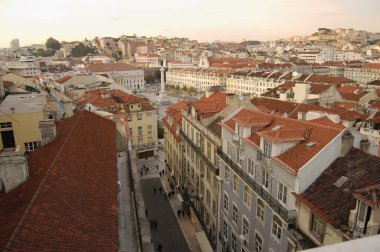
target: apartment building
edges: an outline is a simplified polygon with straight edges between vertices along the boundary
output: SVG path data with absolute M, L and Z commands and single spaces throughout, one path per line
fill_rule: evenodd
M 145 89 L 144 70 L 133 66 L 133 65 L 122 63 L 106 63 L 102 64 L 88 64 L 83 70 L 84 73 L 91 73 L 99 75 L 106 74 L 112 78 L 116 83 L 130 90 L 141 90 Z
M 18 151 L 32 151 L 39 146 L 41 146 L 40 122 L 48 117 L 48 113 L 46 99 L 45 95 L 39 94 L 20 94 L 16 95 L 8 95 L 0 105 L 0 129 L 1 133 L 0 150 L 10 148 L 14 148 Z
M 110 90 L 102 89 L 100 90 L 94 90 L 87 93 L 84 96 L 77 100 L 77 106 L 82 107 L 86 110 L 91 111 L 105 111 L 114 114 L 123 114 L 126 119 L 125 123 L 129 130 L 129 140 L 130 142 L 129 146 L 136 149 L 137 151 L 138 158 L 147 158 L 154 157 L 157 141 L 157 124 L 158 116 L 157 109 L 152 106 L 147 98 L 144 98 L 128 94 L 119 90 Z
M 360 84 L 365 84 L 370 82 L 374 80 L 379 80 L 380 78 L 380 63 L 371 63 L 365 65 L 361 67 L 349 67 L 345 68 L 344 73 L 344 77 L 346 77 L 354 80 Z
M 137 65 L 144 67 L 160 67 L 160 56 L 157 54 L 152 53 L 144 54 L 137 54 L 136 52 L 135 57 L 135 61 Z
M 239 72 L 229 75 L 226 79 L 227 92 L 234 93 L 250 94 L 257 97 L 271 89 L 275 88 L 280 85 L 284 83 L 288 80 L 293 80 L 294 76 L 292 72 L 263 71 L 257 72 L 253 71 L 247 73 L 243 72 Z
M 279 116 L 255 111 L 249 109 L 241 108 L 236 111 L 221 121 L 222 129 L 222 147 L 217 150 L 217 154 L 220 160 L 221 193 L 220 202 L 221 206 L 219 218 L 217 251 L 295 251 L 298 240 L 307 239 L 302 234 L 294 233 L 297 214 L 296 198 L 290 192 L 303 193 L 315 179 L 340 155 L 343 144 L 342 138 L 346 130 L 342 125 L 326 126 L 312 122 L 300 121 Z
M 6 65 L 9 71 L 18 75 L 26 77 L 29 76 L 34 76 L 40 74 L 40 70 L 38 62 L 35 61 L 35 57 L 33 56 L 21 56 L 21 59 L 18 61 L 7 62 Z
M 166 73 L 166 83 L 170 85 L 177 85 L 181 88 L 185 86 L 188 88 L 192 87 L 200 91 L 204 91 L 208 90 L 211 86 L 222 86 L 222 87 L 226 86 L 226 74 L 231 73 L 231 70 L 210 69 L 194 68 L 170 68 Z
M 168 108 L 167 115 L 164 119 L 166 159 L 169 171 L 171 175 L 171 182 L 180 188 L 185 202 L 188 202 L 194 211 L 191 216 L 194 222 L 198 219 L 202 225 L 211 247 L 216 248 L 219 205 L 220 180 L 216 154 L 216 150 L 221 144 L 221 132 L 220 121 L 246 101 L 235 95 L 219 92 L 214 93 L 209 94 L 197 101 L 183 101 Z

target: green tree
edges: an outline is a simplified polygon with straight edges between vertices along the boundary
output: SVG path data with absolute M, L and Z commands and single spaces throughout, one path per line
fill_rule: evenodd
M 59 41 L 51 37 L 49 38 L 48 38 L 45 44 L 47 48 L 55 50 L 59 50 L 60 49 L 60 45 Z
M 188 90 L 189 93 L 192 93 L 196 91 L 197 90 L 193 87 L 189 87 Z
M 49 49 L 46 50 L 38 49 L 35 53 L 34 55 L 37 57 L 49 57 L 54 55 L 55 54 L 55 50 Z
M 163 139 L 164 137 L 164 129 L 158 122 L 157 125 L 157 129 L 158 139 Z
M 186 85 L 185 84 L 182 88 L 182 92 L 183 91 L 187 92 L 188 90 L 188 89 Z
M 176 85 L 175 88 L 176 90 L 180 90 L 180 89 L 179 85 Z
M 161 74 L 160 70 L 156 70 L 154 73 L 155 80 L 156 79 L 160 79 L 161 75 Z
M 82 57 L 95 52 L 95 49 L 91 47 L 86 46 L 82 43 L 78 43 L 80 44 L 78 45 L 72 49 L 71 54 L 72 57 Z

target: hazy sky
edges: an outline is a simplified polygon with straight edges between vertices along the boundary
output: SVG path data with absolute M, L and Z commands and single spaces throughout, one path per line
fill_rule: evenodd
M 133 34 L 150 36 L 163 35 L 169 37 L 186 37 L 201 41 L 230 40 L 239 41 L 243 38 L 247 39 L 266 40 L 289 37 L 293 35 L 308 35 L 316 31 L 318 27 L 337 28 L 349 28 L 360 29 L 375 32 L 380 32 L 380 0 L 102 0 L 0 0 L 0 47 L 9 47 L 10 39 L 19 38 L 21 46 L 37 43 L 44 43 L 48 37 L 52 36 L 60 41 L 82 40 L 86 37 L 131 35 Z

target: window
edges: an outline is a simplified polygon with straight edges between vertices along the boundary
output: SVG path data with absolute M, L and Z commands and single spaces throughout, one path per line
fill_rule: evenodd
M 129 123 L 131 120 L 132 122 L 133 116 L 132 114 L 128 114 L 128 119 Z
M 35 142 L 30 142 L 24 143 L 25 150 L 30 151 L 34 151 L 39 145 L 40 147 L 40 142 L 38 141 L 33 141 Z
M 225 177 L 224 175 L 225 180 L 228 180 L 229 178 L 229 168 L 226 164 L 225 166 L 225 175 L 224 173 Z
M 147 112 L 147 120 L 151 120 L 150 119 L 152 115 L 153 114 L 149 112 L 148 114 Z
M 285 204 L 286 204 L 287 196 L 287 187 L 283 184 L 280 182 L 279 181 L 278 197 L 279 201 Z
M 211 162 L 211 144 L 209 141 L 207 144 L 207 157 Z
M 148 125 L 148 134 L 151 134 L 152 132 L 152 125 Z
M 247 218 L 243 217 L 242 226 L 242 233 L 246 240 L 248 239 L 249 227 L 249 222 Z
M 237 175 L 234 175 L 234 183 L 233 188 L 234 190 L 238 195 L 239 191 L 239 179 Z
M 264 141 L 264 154 L 266 158 L 270 158 L 271 156 L 271 143 L 270 143 L 266 141 Z
M 262 184 L 267 190 L 269 186 L 269 174 L 263 167 L 262 170 Z
M 261 236 L 257 233 L 256 232 L 255 239 L 255 252 L 262 252 L 263 242 L 263 240 Z
M 237 206 L 233 204 L 233 214 L 232 218 L 233 222 L 237 225 L 238 217 L 238 210 Z
M 258 219 L 262 220 L 263 222 L 264 218 L 264 212 L 265 206 L 263 201 L 259 199 L 257 201 L 257 215 Z
M 249 187 L 248 186 L 244 186 L 244 203 L 249 206 L 251 206 L 251 192 Z
M 229 207 L 229 198 L 227 194 L 228 193 L 224 193 L 224 208 L 227 213 L 228 213 Z
M 272 233 L 276 238 L 280 240 L 281 239 L 282 227 L 282 223 L 280 219 L 276 216 L 274 214 L 273 218 Z
M 4 123 L 0 123 L 0 128 L 3 129 L 8 128 L 12 128 L 12 122 L 2 122 Z
M 234 233 L 232 233 L 231 238 L 231 251 L 236 252 L 237 250 L 237 238 Z
M 324 221 L 320 219 L 317 215 L 313 214 L 312 213 L 311 230 L 312 232 L 320 238 L 323 236 L 324 230 Z
M 138 129 L 138 135 L 141 136 L 142 134 L 142 126 L 139 126 Z
M 253 177 L 254 175 L 254 161 L 252 159 L 248 158 L 248 174 Z
M 226 221 L 224 219 L 223 226 L 223 234 L 226 239 L 227 239 L 228 235 L 228 225 Z
M 142 120 L 142 113 L 137 113 L 137 120 Z

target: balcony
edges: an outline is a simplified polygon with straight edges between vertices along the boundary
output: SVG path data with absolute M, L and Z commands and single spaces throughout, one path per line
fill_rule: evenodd
M 379 225 L 368 226 L 364 228 L 362 228 L 358 227 L 356 223 L 349 220 L 341 224 L 341 230 L 351 239 L 356 239 L 373 235 L 378 233 L 380 228 Z
M 257 161 L 259 161 L 262 165 L 268 169 L 270 169 L 271 165 L 270 166 L 271 162 L 270 163 L 271 159 L 268 157 L 266 157 L 264 153 L 260 150 L 258 150 L 257 153 Z
M 195 145 L 191 139 L 181 130 L 180 131 L 181 136 L 185 139 L 187 143 L 189 143 L 191 146 L 203 161 L 215 174 L 215 175 L 219 175 L 219 169 L 214 166 L 210 161 L 203 153 L 201 150 L 201 148 Z
M 278 214 L 288 223 L 294 223 L 296 219 L 296 210 L 288 210 L 283 206 L 281 205 L 279 201 L 275 198 L 259 184 L 247 174 L 233 161 L 223 152 L 221 148 L 218 148 L 217 151 L 218 156 L 238 174 L 244 181 L 246 183 L 265 201 L 266 201 L 273 210 Z

